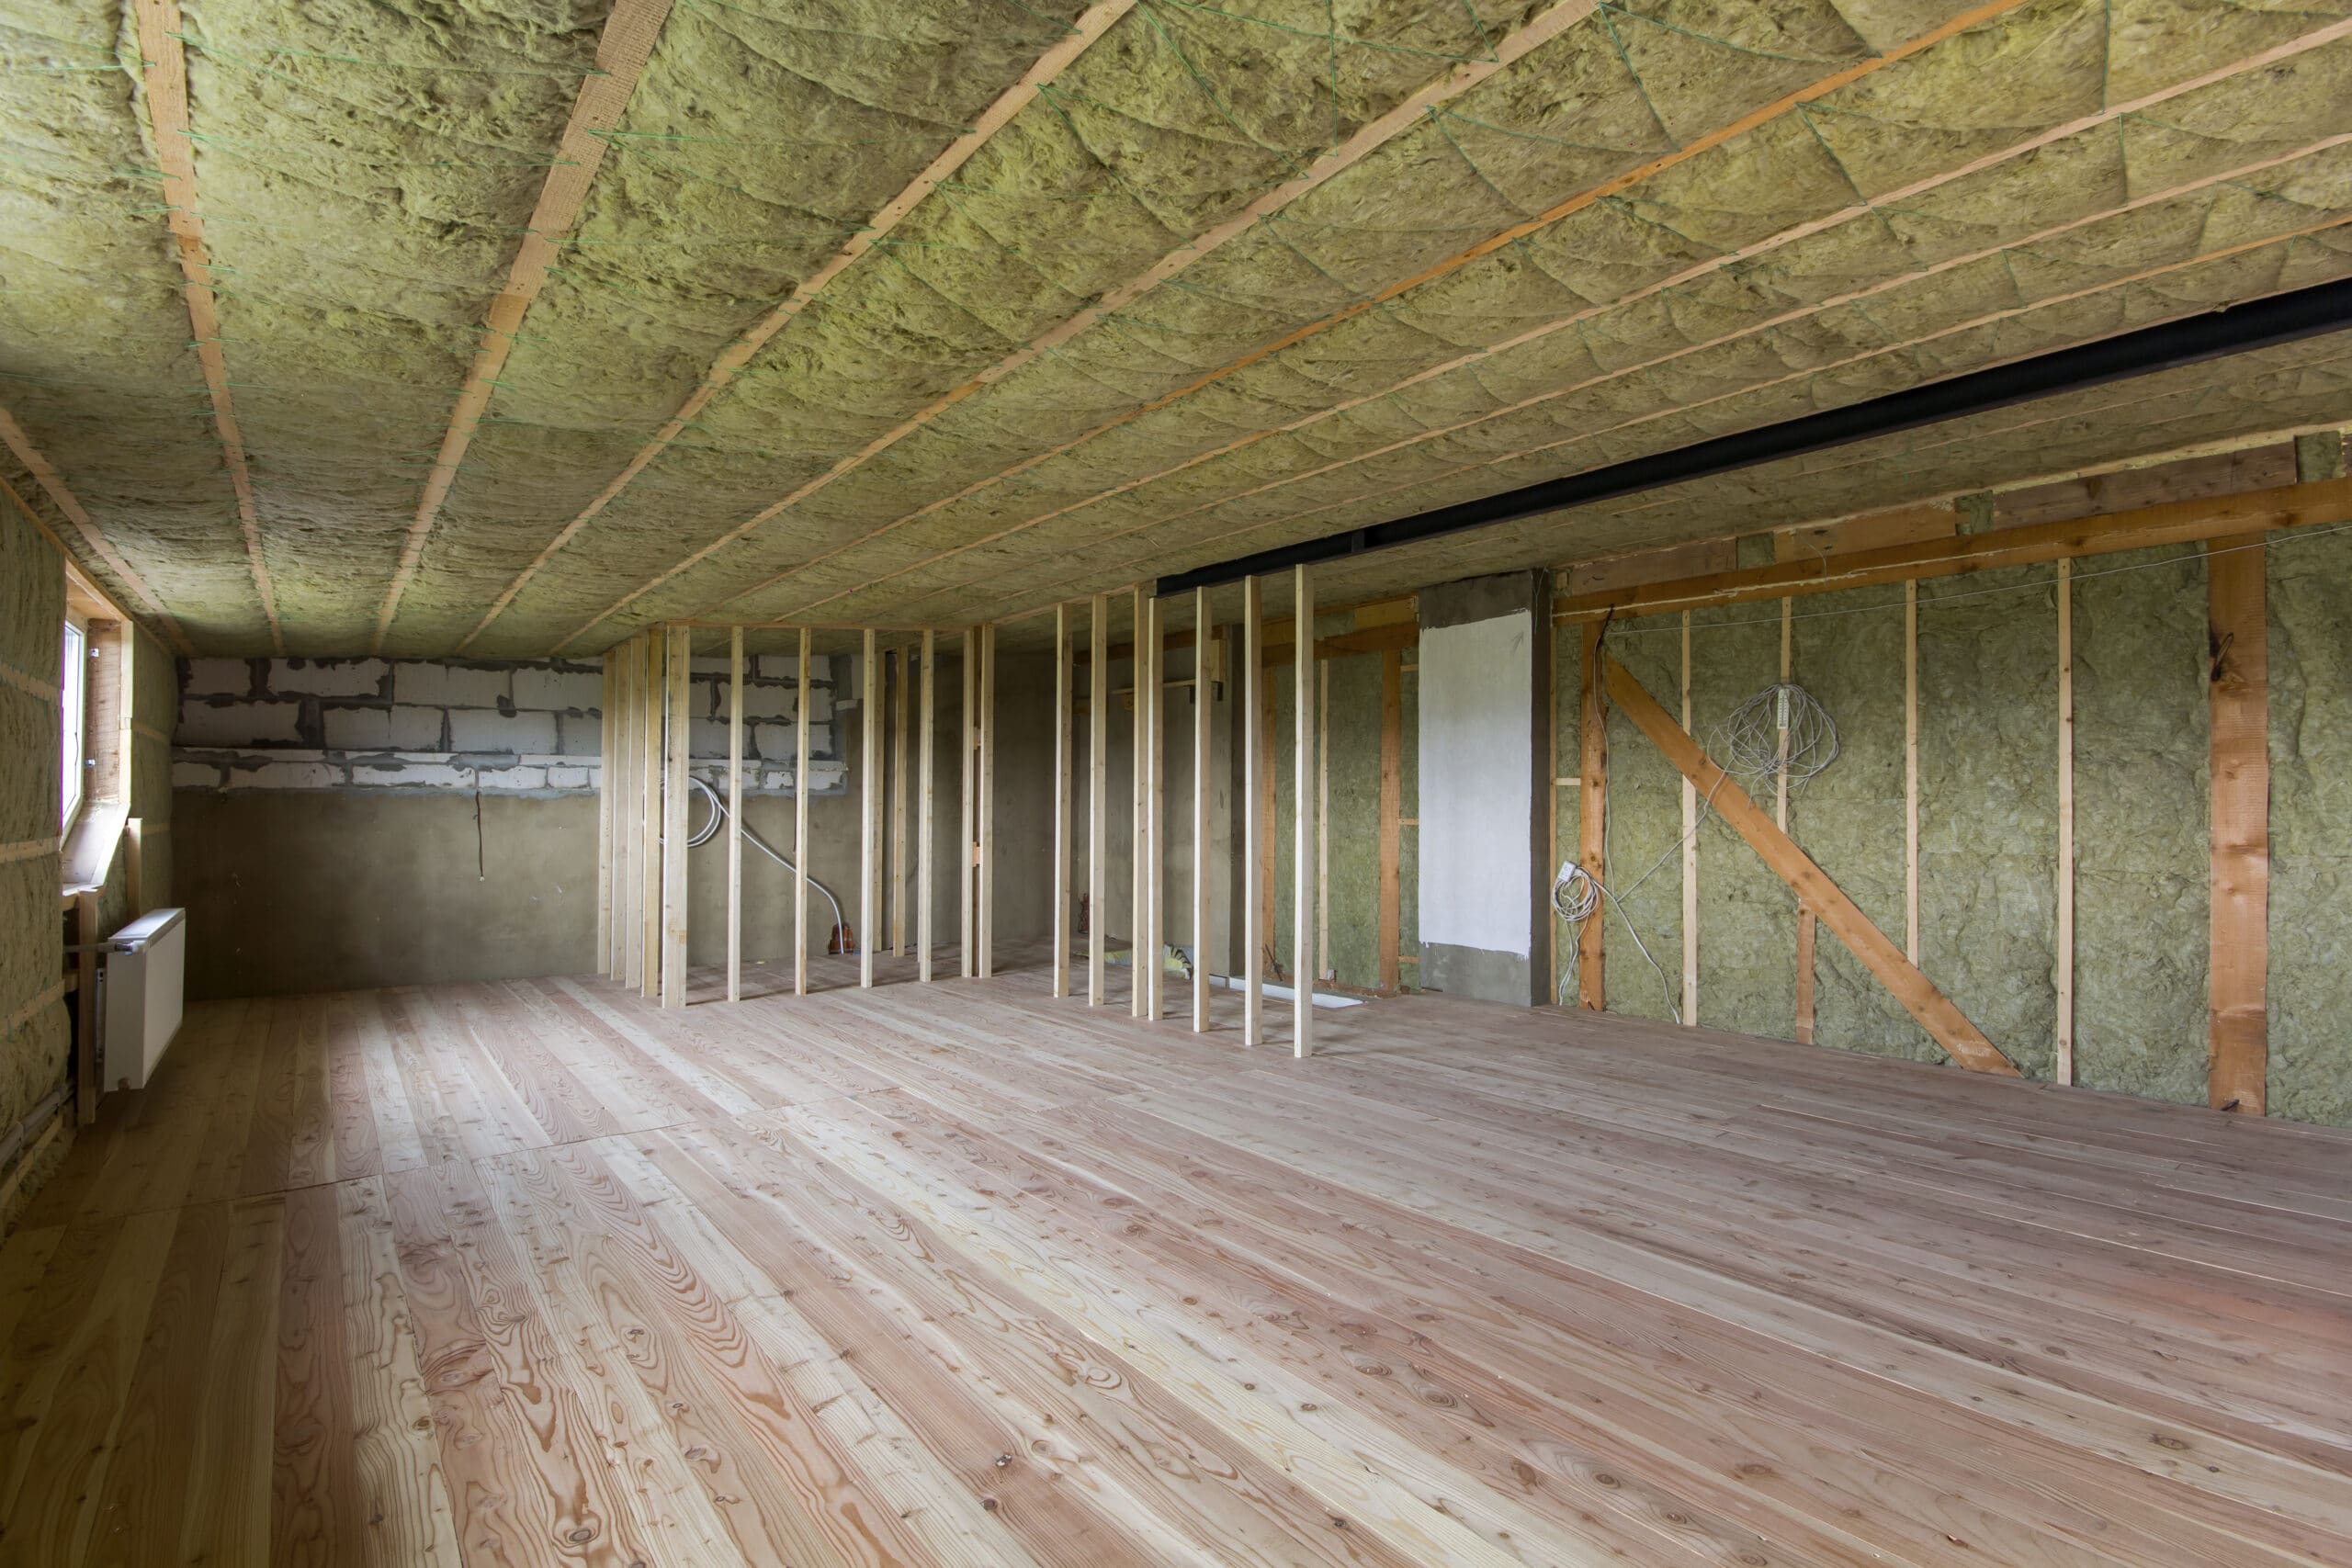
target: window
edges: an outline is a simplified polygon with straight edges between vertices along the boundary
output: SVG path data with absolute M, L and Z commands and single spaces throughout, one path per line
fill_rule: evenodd
M 61 673 L 61 833 L 71 827 L 82 804 L 85 769 L 84 765 L 86 680 L 88 664 L 87 636 L 83 627 L 69 620 L 63 624 Z

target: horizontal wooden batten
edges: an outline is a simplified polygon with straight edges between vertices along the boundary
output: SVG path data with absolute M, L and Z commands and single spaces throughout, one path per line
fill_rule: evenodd
M 1897 545 L 1824 561 L 1796 561 L 1563 598 L 1554 611 L 1556 624 L 1729 605 L 1925 578 L 1933 578 L 2239 535 L 2352 522 L 2352 479 L 2333 479 L 2251 491 L 2228 497 L 2175 502 L 2088 518 Z

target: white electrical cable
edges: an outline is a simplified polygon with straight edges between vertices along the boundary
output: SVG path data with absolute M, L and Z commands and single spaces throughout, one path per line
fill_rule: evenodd
M 699 776 L 688 773 L 687 781 L 692 789 L 708 802 L 712 812 L 699 830 L 690 832 L 686 841 L 689 848 L 702 846 L 714 837 L 729 815 L 725 806 L 714 788 Z M 743 838 L 789 873 L 797 874 L 796 866 L 762 840 L 746 825 L 742 828 Z M 820 880 L 811 875 L 809 885 L 820 892 L 832 908 L 837 931 L 849 931 L 836 897 Z

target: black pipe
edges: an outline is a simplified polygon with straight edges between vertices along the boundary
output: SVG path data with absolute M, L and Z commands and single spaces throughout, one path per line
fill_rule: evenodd
M 1240 557 L 1156 581 L 1155 592 L 1162 596 L 1458 533 L 1702 478 L 2352 327 L 2352 280 L 2347 278 L 2185 318 L 1784 422 L 1408 516 Z

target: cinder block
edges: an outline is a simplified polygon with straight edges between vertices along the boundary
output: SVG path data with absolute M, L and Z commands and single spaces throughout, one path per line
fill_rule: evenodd
M 837 758 L 831 726 L 820 723 L 810 726 L 809 743 L 812 760 L 826 758 Z
M 340 707 L 329 705 L 322 710 L 322 733 L 325 748 L 335 750 L 376 750 L 391 749 L 391 710 L 382 707 Z
M 796 678 L 797 656 L 780 655 L 759 655 L 747 659 L 748 672 L 758 678 L 773 680 L 792 680 Z
M 548 768 L 545 774 L 547 786 L 550 789 L 582 791 L 593 788 L 595 783 L 595 770 L 576 766 L 557 766 Z
M 834 694 L 830 686 L 812 685 L 810 695 L 809 716 L 812 723 L 822 724 L 832 717 L 835 708 Z
M 501 668 L 479 669 L 433 661 L 402 661 L 393 665 L 392 699 L 401 704 L 442 706 L 495 707 L 502 700 L 512 701 L 512 670 Z
M 548 772 L 545 768 L 516 765 L 509 768 L 481 770 L 477 776 L 478 786 L 485 791 L 510 792 L 539 791 L 546 788 Z
M 414 750 L 438 750 L 444 744 L 444 710 L 435 707 L 396 705 L 390 709 L 390 744 L 393 749 Z
M 193 748 L 300 745 L 300 702 L 297 700 L 220 701 L 217 700 L 184 702 L 175 736 L 178 744 Z
M 729 725 L 725 720 L 696 717 L 691 721 L 689 742 L 689 755 L 696 759 L 725 759 L 729 753 Z M 752 727 L 746 725 L 747 755 Z
M 603 746 L 601 717 L 595 716 L 565 715 L 558 719 L 559 743 L 556 751 L 566 756 L 601 757 Z
M 269 691 L 277 694 L 309 694 L 327 696 L 379 696 L 390 665 L 386 660 L 371 659 L 316 660 L 289 659 L 269 660 L 265 676 Z
M 222 769 L 215 763 L 175 760 L 172 768 L 172 783 L 175 789 L 188 788 L 212 789 L 220 787 L 222 780 Z
M 797 690 L 793 686 L 747 682 L 744 694 L 744 709 L 747 718 L 791 719 L 797 704 Z
M 752 737 L 752 750 L 758 757 L 767 761 L 788 760 L 795 756 L 797 744 L 792 726 L 788 724 L 760 724 L 747 726 Z
M 450 748 L 453 751 L 551 752 L 557 750 L 557 722 L 554 714 L 530 713 L 507 716 L 492 709 L 456 708 L 448 714 Z
M 849 773 L 846 764 L 837 761 L 818 761 L 812 758 L 809 773 L 809 786 L 814 794 L 837 794 L 846 788 Z
M 334 788 L 347 781 L 345 770 L 335 764 L 321 761 L 272 761 L 255 767 L 232 766 L 226 773 L 225 787 L 230 790 L 315 790 Z
M 350 770 L 353 784 L 363 787 L 422 787 L 470 788 L 471 774 L 469 770 L 444 763 L 403 763 L 390 762 L 354 764 Z
M 186 696 L 225 696 L 244 697 L 253 694 L 253 678 L 251 661 L 243 660 L 213 658 L 187 660 L 183 667 L 187 672 L 182 690 Z
M 602 678 L 597 672 L 526 667 L 513 671 L 513 701 L 517 709 L 592 712 L 598 710 L 603 700 Z

